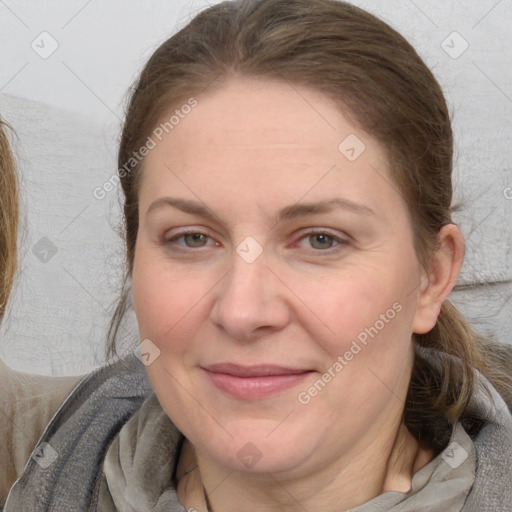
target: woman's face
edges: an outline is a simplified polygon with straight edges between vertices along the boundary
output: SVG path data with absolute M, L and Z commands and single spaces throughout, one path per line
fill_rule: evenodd
M 389 163 L 379 142 L 353 124 L 321 93 L 282 82 L 237 78 L 197 96 L 197 104 L 146 156 L 140 190 L 139 226 L 133 273 L 133 294 L 141 338 L 150 354 L 147 371 L 163 409 L 201 454 L 230 469 L 254 472 L 290 473 L 317 469 L 341 458 L 391 442 L 400 423 L 413 360 L 411 337 L 416 328 L 423 273 L 415 255 L 407 209 L 390 175 Z

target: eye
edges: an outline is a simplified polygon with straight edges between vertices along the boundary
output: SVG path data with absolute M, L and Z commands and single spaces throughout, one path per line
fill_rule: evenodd
M 327 234 L 323 233 L 319 233 L 308 236 L 308 240 L 312 247 L 316 249 L 328 249 L 337 244 L 337 243 L 333 237 Z
M 194 232 L 181 233 L 169 238 L 166 238 L 165 242 L 168 244 L 176 245 L 187 248 L 200 248 L 209 245 L 219 245 L 207 235 L 203 233 L 194 231 Z
M 184 243 L 189 247 L 201 247 L 205 245 L 206 245 L 208 238 L 206 235 L 199 233 L 191 233 L 184 235 L 179 238 L 183 238 Z
M 325 251 L 334 248 L 339 245 L 347 245 L 349 240 L 346 240 L 324 231 L 317 231 L 308 233 L 301 237 L 297 244 L 298 247 L 312 248 L 316 250 Z

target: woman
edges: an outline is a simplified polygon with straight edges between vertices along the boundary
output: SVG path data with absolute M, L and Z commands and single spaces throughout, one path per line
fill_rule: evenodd
M 196 511 L 274 510 L 371 511 L 506 511 L 512 507 L 512 417 L 504 400 L 512 388 L 506 372 L 507 353 L 480 340 L 447 299 L 457 279 L 464 256 L 464 238 L 451 220 L 452 131 L 444 98 L 437 82 L 409 44 L 391 28 L 358 8 L 333 0 L 241 0 L 212 6 L 163 44 L 148 61 L 132 93 L 119 150 L 119 174 L 125 197 L 124 213 L 130 285 L 120 303 L 111 331 L 113 340 L 132 297 L 142 342 L 140 354 L 87 376 L 74 390 L 47 427 L 30 461 L 7 499 L 6 510 Z
M 18 214 L 17 185 L 13 159 L 8 140 L 6 130 L 8 127 L 2 119 L 0 119 L 0 235 L 0 320 L 3 316 L 11 288 L 16 266 L 16 245 Z
M 0 430 L 2 434 L 2 442 L 0 446 L 0 509 L 2 509 L 8 491 L 14 481 L 21 473 L 47 423 L 79 379 L 75 377 L 60 377 L 56 378 L 30 375 L 11 370 L 0 358 L 0 385 L 2 400 L 0 419 Z M 18 186 L 13 154 L 10 147 L 8 136 L 9 126 L 0 118 L 0 321 L 2 320 L 13 283 L 16 270 L 18 213 L 19 213 Z

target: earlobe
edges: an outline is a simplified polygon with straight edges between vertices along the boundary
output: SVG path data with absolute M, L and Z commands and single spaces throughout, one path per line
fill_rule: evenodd
M 443 303 L 448 297 L 456 283 L 464 260 L 465 246 L 464 238 L 458 227 L 453 224 L 443 226 L 438 235 L 438 246 L 431 256 L 430 265 L 421 282 L 416 312 L 413 324 L 413 332 L 417 334 L 424 334 L 430 331 L 435 325 Z

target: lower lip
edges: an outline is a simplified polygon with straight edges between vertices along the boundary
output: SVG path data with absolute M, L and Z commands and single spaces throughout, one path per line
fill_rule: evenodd
M 231 396 L 239 399 L 252 400 L 262 399 L 276 394 L 293 387 L 302 382 L 314 372 L 306 372 L 298 374 L 291 374 L 275 375 L 252 377 L 241 377 L 205 370 L 207 374 L 218 389 Z

